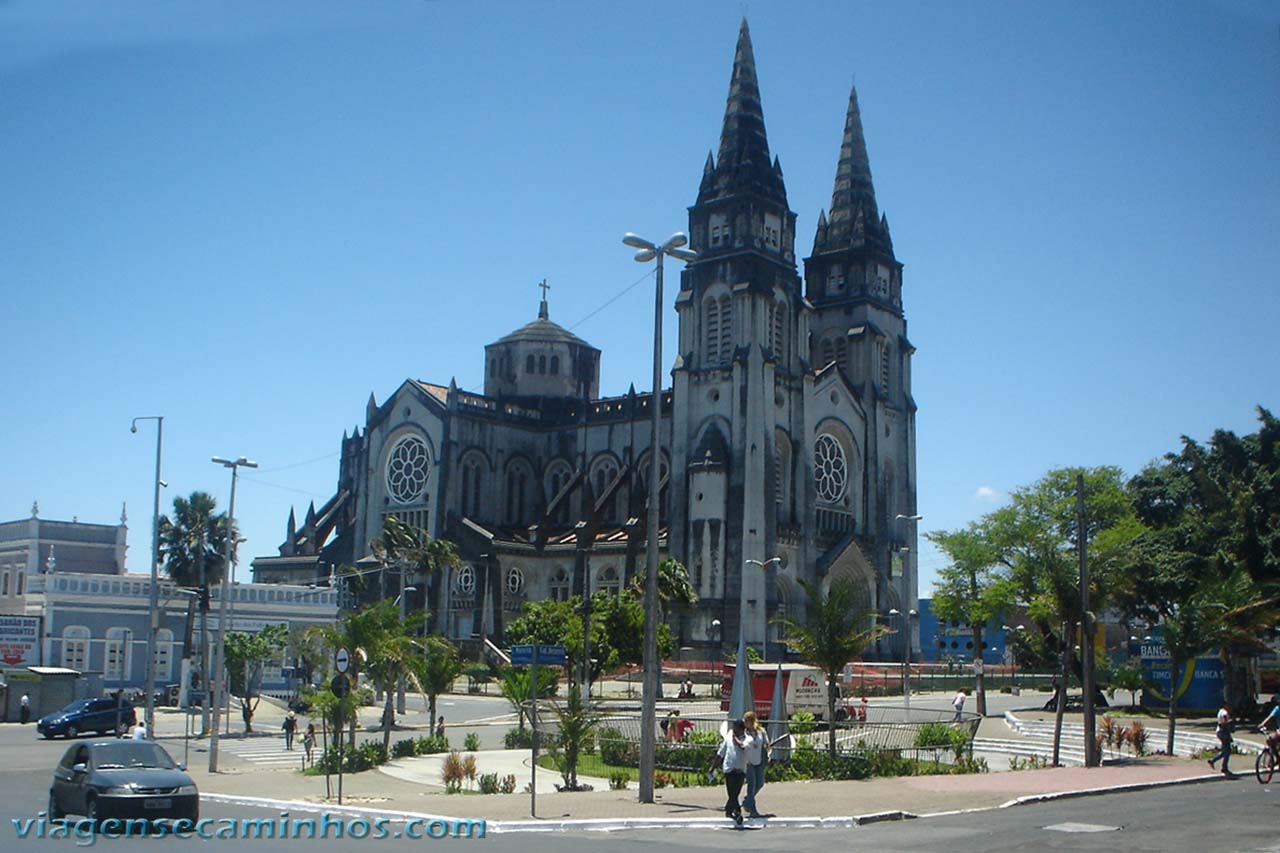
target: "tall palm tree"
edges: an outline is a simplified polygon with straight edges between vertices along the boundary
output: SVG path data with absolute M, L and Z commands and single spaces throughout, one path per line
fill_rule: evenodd
M 375 556 L 389 564 L 397 564 L 431 584 L 434 598 L 433 606 L 426 616 L 427 631 L 436 629 L 430 614 L 441 610 L 443 584 L 440 579 L 444 569 L 449 566 L 457 565 L 460 560 L 456 547 L 450 540 L 430 537 L 425 531 L 407 524 L 394 515 L 388 515 L 385 519 L 381 537 L 372 543 Z
M 825 593 L 819 584 L 799 581 L 809 598 L 808 621 L 803 624 L 785 618 L 778 620 L 787 630 L 788 644 L 799 652 L 802 660 L 821 669 L 827 676 L 829 755 L 834 758 L 836 751 L 835 710 L 838 678 L 845 665 L 879 637 L 890 631 L 887 627 L 873 624 L 871 620 L 874 612 L 858 610 L 859 591 L 852 581 L 836 578 Z
M 429 721 L 433 726 L 436 719 L 437 697 L 449 691 L 454 681 L 462 673 L 462 664 L 456 648 L 447 640 L 441 637 L 426 637 L 423 642 L 423 653 L 418 659 L 418 669 L 415 673 L 422 690 L 427 696 Z

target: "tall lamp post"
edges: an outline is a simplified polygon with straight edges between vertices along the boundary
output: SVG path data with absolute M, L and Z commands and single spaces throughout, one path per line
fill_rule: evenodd
M 639 801 L 646 803 L 654 802 L 654 773 L 656 742 L 656 698 L 658 685 L 657 624 L 658 549 L 660 450 L 659 432 L 660 427 L 662 371 L 663 260 L 666 255 L 688 262 L 698 258 L 697 253 L 681 248 L 689 242 L 684 232 L 677 232 L 660 246 L 629 232 L 623 236 L 623 244 L 638 250 L 634 259 L 642 264 L 656 259 L 654 334 L 651 458 L 647 515 L 646 574 L 644 605 L 646 614 L 643 653 L 643 671 Z
M 901 606 L 907 610 L 914 612 L 913 606 L 918 602 L 912 601 L 910 578 L 910 545 L 896 549 L 902 554 L 902 597 Z M 911 641 L 910 624 L 904 624 L 904 658 L 909 660 Z M 915 514 L 916 515 L 897 514 L 894 520 L 895 524 L 900 521 L 906 521 L 916 524 L 923 519 L 923 515 Z M 914 545 L 915 538 L 913 535 L 911 541 Z M 908 687 L 904 683 L 904 688 Z
M 210 461 L 230 469 L 232 473 L 231 488 L 228 511 L 227 538 L 224 573 L 220 587 L 218 636 L 215 651 L 213 675 L 210 680 L 208 695 L 213 715 L 209 752 L 209 773 L 218 773 L 218 757 L 219 719 L 227 692 L 225 682 L 225 643 L 227 630 L 229 595 L 234 578 L 234 564 L 236 540 L 234 515 L 236 486 L 239 467 L 257 468 L 258 464 L 242 456 L 235 460 L 214 456 Z
M 159 521 L 160 490 L 162 485 L 161 472 L 161 463 L 163 424 L 164 416 L 143 416 L 132 419 L 131 432 L 137 434 L 139 420 L 155 420 L 157 424 L 156 452 L 154 486 L 151 563 L 150 570 L 150 584 L 148 612 L 147 655 L 145 689 L 145 708 L 144 717 L 147 736 L 154 739 L 155 656 L 159 622 L 158 605 Z
M 910 660 L 910 641 L 911 619 L 918 617 L 918 612 L 914 609 L 909 609 L 904 613 L 894 608 L 889 611 L 888 616 L 902 618 L 903 630 L 906 640 L 903 647 L 902 664 L 902 678 L 904 707 L 908 712 L 910 708 L 910 674 L 909 670 Z

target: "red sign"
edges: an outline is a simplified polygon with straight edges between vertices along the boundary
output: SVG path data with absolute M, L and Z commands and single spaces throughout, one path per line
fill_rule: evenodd
M 32 666 L 40 664 L 39 645 L 39 617 L 0 616 L 0 659 L 6 666 Z

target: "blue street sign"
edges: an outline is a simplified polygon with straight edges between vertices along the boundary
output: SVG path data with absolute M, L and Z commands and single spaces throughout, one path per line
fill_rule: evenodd
M 537 652 L 537 664 L 542 665 L 551 665 L 564 666 L 567 661 L 564 645 L 552 645 L 542 644 L 536 646 Z M 535 644 L 521 644 L 511 646 L 512 665 L 531 665 L 534 661 Z

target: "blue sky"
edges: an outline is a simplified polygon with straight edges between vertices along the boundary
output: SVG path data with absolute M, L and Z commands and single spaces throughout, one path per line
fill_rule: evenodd
M 246 455 L 263 465 L 243 479 L 236 505 L 251 555 L 275 554 L 289 510 L 333 493 L 340 434 L 361 421 L 370 390 L 382 401 L 408 376 L 480 389 L 483 345 L 534 318 L 541 279 L 549 279 L 551 317 L 603 349 L 602 392 L 649 386 L 652 290 L 618 238 L 630 229 L 658 240 L 685 226 L 707 152 L 716 148 L 742 3 L 162 2 L 73 3 L 0 1 L 0 287 L 7 367 L 0 378 L 0 519 L 24 518 L 37 498 L 44 517 L 113 522 L 129 503 L 131 572 L 147 568 L 154 432 L 129 433 L 133 415 L 165 414 L 165 499 L 205 488 L 225 503 L 230 477 L 208 457 Z M 962 526 L 1053 466 L 1115 464 L 1128 471 L 1218 427 L 1252 432 L 1256 404 L 1280 410 L 1280 344 L 1274 331 L 1280 262 L 1280 6 L 1270 2 L 754 3 L 748 9 L 771 148 L 781 158 L 803 255 L 831 192 L 849 85 L 856 78 L 877 194 L 902 261 L 918 414 L 918 491 L 923 530 Z M 674 311 L 667 311 L 667 362 L 674 360 Z M 940 558 L 922 554 L 924 588 Z

